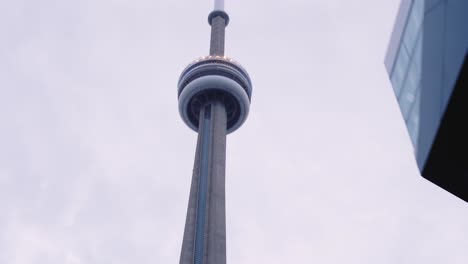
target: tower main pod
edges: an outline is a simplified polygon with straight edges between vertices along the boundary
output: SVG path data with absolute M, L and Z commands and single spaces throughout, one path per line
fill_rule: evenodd
M 215 5 L 215 10 L 209 14 L 208 21 L 211 27 L 210 55 L 198 59 L 186 67 L 182 73 L 178 83 L 179 112 L 184 122 L 191 128 L 198 133 L 198 138 L 183 240 L 180 260 L 180 264 L 226 264 L 226 224 L 225 201 L 225 173 L 226 135 L 238 129 L 246 119 L 248 114 L 252 89 L 250 77 L 242 66 L 230 58 L 224 56 L 225 28 L 229 22 L 229 15 L 218 7 L 225 5 L 222 1 L 216 0 Z

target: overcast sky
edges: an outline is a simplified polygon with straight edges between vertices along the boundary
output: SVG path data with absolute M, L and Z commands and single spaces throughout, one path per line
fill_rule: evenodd
M 209 52 L 209 30 L 207 16 L 213 5 L 212 0 L 75 0 L 0 0 L 0 264 L 121 264 L 178 263 L 189 192 L 196 140 L 196 134 L 183 124 L 177 109 L 176 84 L 181 71 L 190 61 Z M 228 137 L 227 164 L 227 237 L 228 263 L 256 264 L 314 263 L 399 264 L 468 263 L 468 206 L 465 202 L 420 177 L 409 138 L 383 64 L 384 57 L 400 0 L 257 0 L 227 0 L 226 9 L 232 18 L 227 31 L 226 54 L 241 62 L 251 75 L 254 86 L 250 116 L 243 127 Z

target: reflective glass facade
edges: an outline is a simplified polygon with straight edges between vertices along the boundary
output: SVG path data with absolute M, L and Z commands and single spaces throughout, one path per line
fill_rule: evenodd
M 448 102 L 467 52 L 468 40 L 468 1 L 462 0 L 403 0 L 401 4 L 385 63 L 389 76 L 412 142 L 420 169 L 422 170 L 437 132 Z
M 414 148 L 418 166 L 423 177 L 468 202 L 468 127 L 466 123 L 468 112 L 468 0 L 402 0 L 385 60 L 385 65 L 411 139 Z
M 419 116 L 421 91 L 422 39 L 422 26 L 424 14 L 424 0 L 416 0 L 410 3 L 408 16 L 404 27 L 402 36 L 395 61 L 390 73 L 390 79 L 397 98 L 415 150 L 417 150 L 417 142 L 419 131 Z

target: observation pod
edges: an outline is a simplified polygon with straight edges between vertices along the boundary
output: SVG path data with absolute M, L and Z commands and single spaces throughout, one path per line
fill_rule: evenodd
M 252 84 L 249 76 L 247 72 L 241 65 L 230 58 L 223 56 L 207 56 L 199 59 L 188 65 L 183 71 L 178 82 L 178 90 L 179 112 L 184 122 L 193 130 L 197 132 L 199 125 L 199 113 L 204 103 L 212 99 L 220 100 L 225 103 L 227 118 L 227 134 L 231 133 L 238 129 L 246 120 L 249 112 L 250 103 L 252 91 Z

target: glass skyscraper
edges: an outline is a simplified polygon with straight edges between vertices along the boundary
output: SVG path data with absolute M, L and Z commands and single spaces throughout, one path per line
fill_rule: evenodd
M 415 150 L 416 160 L 422 176 L 468 202 L 468 128 L 468 86 L 467 82 L 468 16 L 468 0 L 402 0 L 385 60 L 385 65 Z

